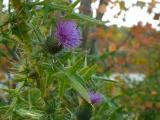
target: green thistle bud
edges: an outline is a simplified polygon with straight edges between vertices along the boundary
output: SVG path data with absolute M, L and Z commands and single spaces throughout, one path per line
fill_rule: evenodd
M 45 40 L 45 44 L 44 47 L 46 51 L 52 54 L 58 53 L 58 52 L 62 50 L 63 46 L 62 48 L 62 45 L 59 44 L 58 41 L 52 39 L 52 37 L 48 37 L 46 41 Z
M 90 120 L 92 116 L 93 110 L 93 109 L 92 105 L 83 100 L 80 104 L 80 105 L 77 112 L 77 120 Z

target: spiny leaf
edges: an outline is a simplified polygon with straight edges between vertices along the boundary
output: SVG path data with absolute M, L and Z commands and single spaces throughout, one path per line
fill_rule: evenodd
M 98 20 L 95 19 L 90 17 L 83 14 L 80 14 L 72 13 L 71 18 L 76 19 L 81 19 L 89 22 L 98 24 L 103 25 L 106 23 L 107 22 L 105 22 Z
M 82 67 L 83 61 L 84 60 L 81 56 L 81 58 L 79 58 L 77 62 L 70 68 L 69 69 L 70 73 L 75 73 L 79 68 L 80 70 L 81 65 Z
M 19 115 L 28 119 L 39 120 L 43 117 L 43 115 L 41 111 L 29 110 L 27 110 L 22 108 L 20 109 L 16 109 L 16 113 Z
M 91 103 L 90 98 L 89 98 L 87 90 L 76 80 L 78 78 L 73 74 L 69 74 L 71 73 L 60 71 L 62 72 L 59 72 L 53 75 L 53 77 L 54 77 L 60 80 L 66 80 L 66 84 L 70 85 L 70 86 L 74 88 L 72 89 L 74 89 L 89 103 Z
M 79 0 L 77 0 L 69 6 L 67 16 L 69 17 L 71 14 L 76 5 L 81 1 Z
M 96 72 L 97 66 L 97 64 L 95 64 L 95 65 L 81 69 L 80 73 L 83 77 L 83 78 L 87 80 L 90 79 L 92 74 Z

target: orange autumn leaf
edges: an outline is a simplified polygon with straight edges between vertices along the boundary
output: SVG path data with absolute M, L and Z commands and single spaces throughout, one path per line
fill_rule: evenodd
M 109 52 L 115 52 L 117 48 L 116 44 L 115 43 L 111 43 L 109 46 Z
M 147 11 L 148 13 L 152 13 L 152 11 L 154 8 L 156 4 L 156 1 L 154 0 L 151 1 L 153 2 L 149 3 L 149 6 Z
M 160 102 L 159 102 L 155 104 L 156 108 L 160 111 Z
M 96 31 L 96 34 L 99 39 L 102 40 L 106 39 L 106 32 L 102 27 L 98 27 Z
M 153 90 L 151 93 L 152 96 L 157 96 L 158 92 L 157 94 L 157 91 Z
M 147 102 L 145 102 L 144 105 L 145 109 L 151 109 L 153 107 L 153 103 L 149 101 Z
M 117 59 L 118 64 L 122 65 L 126 63 L 126 58 L 124 57 L 119 56 L 115 59 Z

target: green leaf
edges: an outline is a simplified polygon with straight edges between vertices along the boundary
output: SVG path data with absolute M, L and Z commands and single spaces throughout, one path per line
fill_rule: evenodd
M 84 58 L 80 57 L 82 58 L 78 58 L 77 62 L 70 68 L 69 69 L 70 74 L 71 73 L 75 73 L 79 68 L 80 70 L 81 65 L 82 66 Z
M 1 49 L 0 52 L 0 57 L 6 57 L 7 56 Z
M 77 81 L 77 79 L 76 75 L 68 73 L 69 72 L 61 72 L 63 71 L 59 72 L 53 75 L 53 77 L 58 79 L 62 81 L 64 80 L 68 81 L 66 83 L 69 85 L 79 93 L 88 103 L 91 103 L 90 98 L 89 98 L 87 90 Z
M 101 24 L 99 25 L 103 25 L 107 22 L 105 22 L 98 20 L 95 19 L 90 17 L 83 14 L 80 14 L 72 13 L 71 18 L 76 19 L 81 19 L 85 21 L 87 21 L 92 23 Z
M 28 27 L 29 25 L 30 27 L 33 31 L 34 32 L 36 37 L 39 42 L 41 42 L 45 40 L 45 38 L 41 32 L 39 28 L 40 27 L 37 27 L 34 25 L 28 23 Z
M 62 50 L 62 52 L 60 52 L 55 55 L 55 59 L 59 60 L 61 63 L 67 62 L 65 61 L 70 58 L 71 58 L 71 52 L 64 52 L 67 50 Z
M 81 0 L 76 0 L 76 1 L 69 6 L 69 7 L 73 9 L 74 7 L 75 9 L 75 7 L 80 1 Z
M 80 1 L 81 0 L 76 0 L 75 2 L 70 5 L 68 11 L 67 16 L 70 16 L 72 12 L 75 7 Z
M 118 81 L 112 80 L 111 81 L 108 77 L 104 76 L 98 76 L 94 75 L 91 77 L 95 80 L 102 80 L 107 82 L 118 83 Z
M 65 80 L 60 80 L 62 81 L 58 81 L 60 82 L 59 87 L 59 94 L 61 98 L 64 96 L 65 88 L 66 85 L 65 82 L 66 84 Z
M 89 22 L 98 24 L 103 25 L 106 23 L 107 22 L 105 22 L 98 20 L 97 20 L 86 15 L 74 13 L 75 12 L 71 13 L 72 14 L 68 17 L 75 19 L 81 19 Z M 68 6 L 55 4 L 56 3 L 53 3 L 51 4 L 52 10 L 56 10 L 67 11 L 68 10 Z
M 84 79 L 89 80 L 91 78 L 92 74 L 96 72 L 97 66 L 97 64 L 96 64 L 92 66 L 91 66 L 81 69 L 80 73 L 83 77 Z
M 21 95 L 22 99 L 26 100 L 24 101 L 29 101 L 31 105 L 39 107 L 44 107 L 45 106 L 44 102 L 45 103 L 42 98 L 41 91 L 39 89 L 35 88 L 30 88 L 32 89 L 28 89 L 27 91 L 22 93 Z
M 15 96 L 12 100 L 12 101 L 9 106 L 9 107 L 4 114 L 4 118 L 10 115 L 10 113 L 11 115 L 13 111 L 17 104 L 18 98 L 16 97 Z
M 51 5 L 52 9 L 56 10 L 67 11 L 68 7 L 64 5 L 61 5 L 53 3 Z
M 39 120 L 43 117 L 43 115 L 41 111 L 29 110 L 25 110 L 27 109 L 19 108 L 21 109 L 16 109 L 16 111 L 15 112 L 19 115 L 23 117 L 28 119 Z
M 104 54 L 103 53 L 100 57 L 100 60 L 105 60 L 106 59 L 111 55 L 109 51 L 105 51 Z

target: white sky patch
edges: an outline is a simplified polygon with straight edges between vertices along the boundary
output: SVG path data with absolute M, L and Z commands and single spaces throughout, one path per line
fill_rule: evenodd
M 152 2 L 152 0 L 137 0 L 139 1 L 148 3 Z
M 98 12 L 96 12 L 99 6 L 100 0 L 96 0 L 98 1 L 91 3 L 91 8 L 93 12 L 93 13 L 92 17 L 95 18 L 96 18 L 97 14 L 96 13 Z
M 114 73 L 110 75 L 107 79 L 115 81 L 119 80 L 116 78 L 118 77 L 119 79 L 119 77 L 123 80 L 127 82 L 129 81 L 127 80 L 133 81 L 131 82 L 135 81 L 139 82 L 144 80 L 146 76 L 144 75 L 146 74 L 138 73 L 128 73 L 130 74 L 122 73 Z
M 120 14 L 116 17 L 115 17 L 120 10 L 119 6 L 117 3 L 116 6 L 111 3 L 107 6 L 107 11 L 105 12 L 103 18 L 102 16 L 102 21 L 109 21 L 109 22 L 105 24 L 108 26 L 113 25 L 117 25 L 119 27 L 131 27 L 138 24 L 138 22 L 142 22 L 143 26 L 144 25 L 148 23 L 152 25 L 152 27 L 158 29 L 156 30 L 160 30 L 160 26 L 158 26 L 158 25 L 160 21 L 156 20 L 153 19 L 155 14 L 160 12 L 160 3 L 157 3 L 155 8 L 154 8 L 152 13 L 150 14 L 147 12 L 148 8 L 147 4 L 142 8 L 138 6 L 133 6 L 131 5 L 136 4 L 137 1 L 146 1 L 146 3 L 148 3 L 152 1 L 150 0 L 120 0 L 125 2 L 126 9 L 127 8 L 129 9 L 126 11 L 122 10 Z M 125 18 L 125 21 L 122 20 Z
M 3 5 L 5 5 L 4 11 L 5 10 L 8 8 L 8 4 L 9 0 L 3 0 Z
M 160 12 L 160 3 L 157 3 L 155 8 L 153 8 L 153 12 L 158 13 Z
M 127 13 L 125 17 L 125 18 L 127 21 L 126 22 L 127 26 L 131 27 L 133 25 L 137 24 L 138 22 L 142 22 L 143 20 L 143 24 L 144 26 L 147 22 L 150 16 L 149 15 L 148 13 L 147 15 L 147 11 L 146 13 L 144 8 L 142 9 L 139 7 L 134 6 L 130 8 Z
M 125 7 L 128 8 L 132 6 L 132 5 L 137 3 L 137 0 L 118 0 L 120 1 L 124 1 L 125 3 Z

